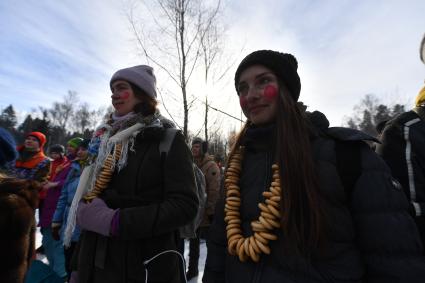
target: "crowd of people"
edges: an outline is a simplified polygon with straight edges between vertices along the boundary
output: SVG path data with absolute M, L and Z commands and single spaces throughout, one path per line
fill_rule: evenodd
M 235 139 L 223 169 L 208 152 L 208 143 L 197 136 L 193 138 L 189 147 L 185 138 L 172 122 L 161 115 L 157 108 L 156 80 L 152 66 L 140 65 L 119 70 L 110 79 L 111 101 L 115 111 L 95 131 L 91 139 L 73 138 L 65 145 L 53 145 L 48 148 L 48 157 L 44 152 L 46 136 L 36 131 L 28 133 L 23 144 L 17 147 L 13 138 L 7 131 L 0 129 L 0 203 L 1 247 L 8 251 L 8 264 L 0 265 L 0 282 L 7 282 L 184 282 L 198 276 L 200 238 L 207 242 L 207 256 L 202 280 L 206 283 L 235 282 L 423 282 L 425 278 L 425 86 L 419 91 L 413 109 L 379 125 L 380 140 L 353 129 L 330 127 L 325 115 L 317 111 L 309 112 L 299 100 L 301 85 L 296 57 L 290 54 L 269 50 L 258 50 L 246 56 L 240 63 L 235 73 L 234 81 L 241 108 L 247 120 Z M 43 251 L 47 258 L 48 266 L 35 260 L 34 214 L 38 207 Z M 184 240 L 189 241 L 189 260 L 186 267 L 184 255 Z M 377 142 L 376 153 L 369 144 Z

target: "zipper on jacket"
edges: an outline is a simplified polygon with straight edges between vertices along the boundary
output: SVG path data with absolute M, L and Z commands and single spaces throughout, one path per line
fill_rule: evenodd
M 262 196 L 262 192 L 267 191 L 271 182 L 271 172 L 272 156 L 271 152 L 267 152 L 266 154 L 265 163 L 265 169 L 264 167 L 265 172 L 264 177 L 265 175 L 263 186 L 263 190 L 260 195 L 259 202 L 263 202 L 264 201 L 264 197 Z M 261 281 L 263 271 L 264 263 L 264 258 L 265 254 L 261 254 L 263 255 L 260 255 L 260 259 L 259 263 L 255 264 L 255 268 L 254 275 L 252 281 L 252 283 L 260 283 Z

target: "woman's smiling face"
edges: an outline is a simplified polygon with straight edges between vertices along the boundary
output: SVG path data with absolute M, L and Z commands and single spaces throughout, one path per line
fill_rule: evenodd
M 112 100 L 112 104 L 116 111 L 117 116 L 123 116 L 133 111 L 135 105 L 141 102 L 140 98 L 136 97 L 131 86 L 127 81 L 122 80 L 118 80 L 113 83 L 111 88 L 112 90 L 112 94 L 111 98 Z
M 246 117 L 255 125 L 262 125 L 274 122 L 276 116 L 278 105 L 278 99 L 279 87 L 276 75 L 269 69 L 261 65 L 253 65 L 243 71 L 240 76 L 237 88 L 240 101 L 240 105 Z

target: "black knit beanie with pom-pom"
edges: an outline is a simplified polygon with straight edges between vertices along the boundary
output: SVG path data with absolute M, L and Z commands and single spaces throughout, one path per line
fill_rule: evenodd
M 260 65 L 264 66 L 273 71 L 278 78 L 283 82 L 290 92 L 292 98 L 297 101 L 299 97 L 301 88 L 301 84 L 299 76 L 297 72 L 298 64 L 297 60 L 292 54 L 279 52 L 270 50 L 258 50 L 246 56 L 239 65 L 236 71 L 235 76 L 235 86 L 237 90 L 240 76 L 243 71 L 249 67 L 255 65 Z

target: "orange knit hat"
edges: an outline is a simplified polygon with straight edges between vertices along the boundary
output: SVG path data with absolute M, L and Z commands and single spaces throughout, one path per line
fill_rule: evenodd
M 38 140 L 40 144 L 40 148 L 43 148 L 44 144 L 45 146 L 46 141 L 46 137 L 43 133 L 39 132 L 38 132 L 34 131 L 36 132 L 31 132 L 25 136 L 29 137 L 27 136 L 32 136 L 36 138 L 38 139 L 36 140 Z

